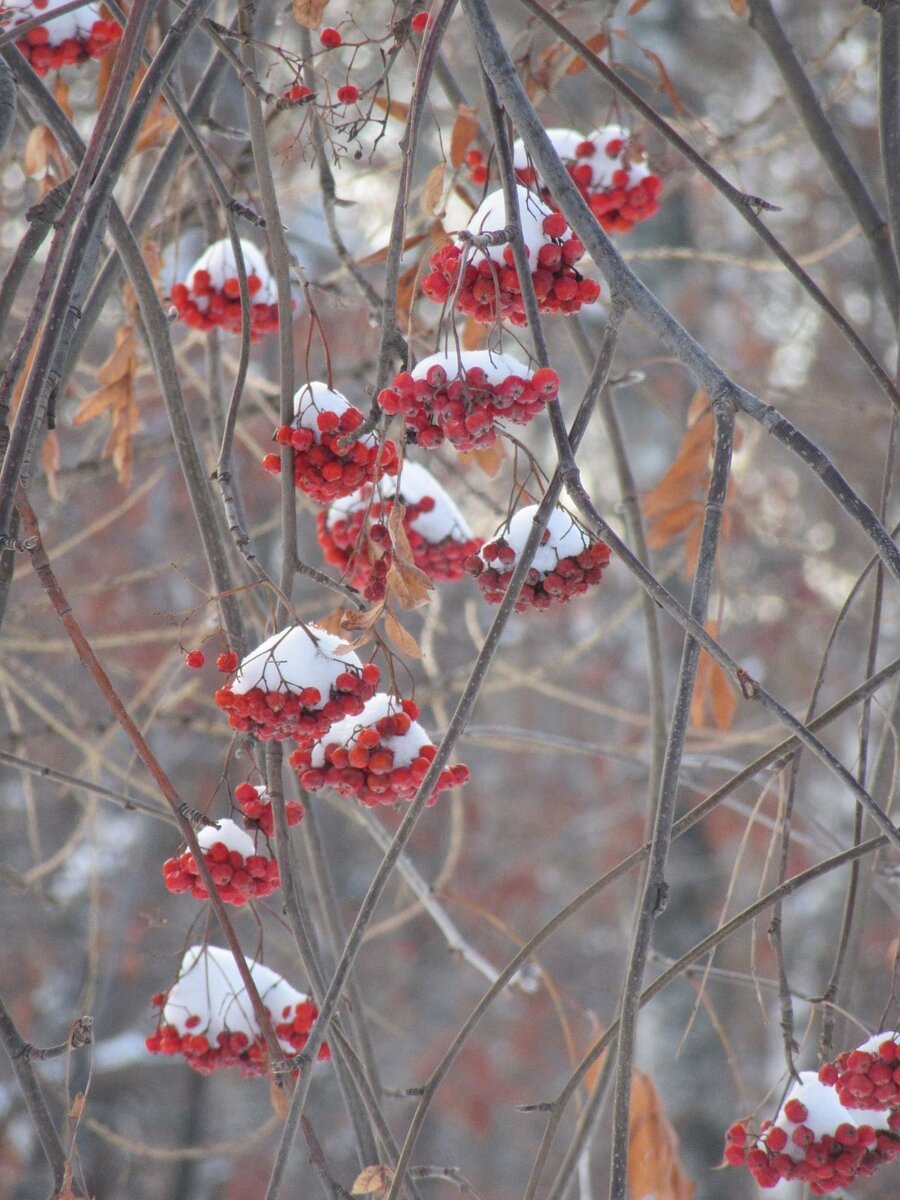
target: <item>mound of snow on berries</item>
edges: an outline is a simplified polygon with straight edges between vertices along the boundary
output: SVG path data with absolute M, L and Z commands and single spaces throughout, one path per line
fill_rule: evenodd
M 315 625 L 290 627 L 274 634 L 243 659 L 230 688 L 235 695 L 243 695 L 256 688 L 269 692 L 297 693 L 307 689 L 316 689 L 320 694 L 320 700 L 307 706 L 317 710 L 324 705 L 337 674 L 352 668 L 361 670 L 362 664 L 353 650 L 336 657 L 335 651 L 345 641 Z

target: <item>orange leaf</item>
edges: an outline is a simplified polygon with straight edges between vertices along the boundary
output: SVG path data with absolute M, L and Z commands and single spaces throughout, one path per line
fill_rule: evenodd
M 302 26 L 309 29 L 316 29 L 321 22 L 328 0 L 292 0 L 292 12 L 295 20 Z
M 337 609 L 330 611 L 324 618 L 316 618 L 315 624 L 319 627 L 336 636 L 340 637 L 344 631 L 345 627 L 343 624 L 344 619 L 351 610 Z
M 608 45 L 608 36 L 604 33 L 598 33 L 585 40 L 584 44 L 586 48 L 596 54 L 601 53 Z M 585 59 L 577 55 L 567 69 L 566 74 L 570 76 L 578 75 L 586 69 L 587 63 Z
M 443 194 L 445 168 L 443 163 L 438 163 L 429 173 L 423 186 L 420 198 L 420 205 L 423 213 L 427 216 L 434 214 L 440 205 Z
M 273 1079 L 270 1084 L 270 1102 L 275 1115 L 280 1121 L 284 1121 L 287 1116 L 289 1104 L 287 1089 L 279 1085 L 277 1081 Z
M 460 459 L 465 462 L 473 462 L 487 475 L 492 478 L 496 476 L 506 458 L 506 453 L 504 443 L 498 439 L 493 445 L 483 449 L 476 449 L 468 452 L 464 452 L 459 455 Z
M 385 246 L 380 249 L 368 255 L 361 259 L 357 260 L 357 265 L 361 267 L 371 266 L 379 264 L 387 260 L 389 252 L 389 246 Z M 419 233 L 406 238 L 403 245 L 404 251 L 414 247 L 430 237 L 430 233 Z
M 416 286 L 419 270 L 419 264 L 414 264 L 399 276 L 397 283 L 397 319 L 401 326 L 408 322 L 416 291 Z
M 479 124 L 473 109 L 459 105 L 451 133 L 449 154 L 451 165 L 457 169 L 462 163 L 467 149 L 479 132 Z
M 649 548 L 657 550 L 663 548 L 698 522 L 704 506 L 700 500 L 688 500 L 662 514 L 648 526 L 647 541 Z
M 69 85 L 62 78 L 58 76 L 54 89 L 54 97 L 69 119 L 73 119 L 73 111 L 69 102 Z
M 51 430 L 47 433 L 41 454 L 42 465 L 46 476 L 48 493 L 52 501 L 58 501 L 60 497 L 57 475 L 60 465 L 60 455 L 59 440 L 55 431 Z
M 627 1169 L 630 1195 L 636 1200 L 692 1200 L 696 1190 L 695 1185 L 684 1172 L 678 1157 L 679 1140 L 663 1110 L 661 1100 L 650 1076 L 641 1072 L 635 1072 L 632 1082 L 628 1164 Z
M 639 46 L 641 53 L 655 66 L 659 80 L 660 87 L 671 103 L 676 113 L 680 115 L 686 115 L 687 111 L 680 99 L 673 83 L 659 55 L 645 47 Z
M 350 1190 L 352 1195 L 373 1195 L 378 1198 L 386 1193 L 393 1178 L 393 1172 L 388 1166 L 374 1165 L 365 1168 L 359 1173 Z
M 110 409 L 114 410 L 128 402 L 129 390 L 128 380 L 120 379 L 92 393 L 81 402 L 72 418 L 72 425 L 80 425 L 95 419 Z
M 633 0 L 632 4 L 627 11 L 626 15 L 630 16 L 635 15 L 650 3 L 650 0 Z
M 389 640 L 400 653 L 409 658 L 418 659 L 422 657 L 421 649 L 413 635 L 403 627 L 393 614 L 388 611 L 385 615 L 385 633 Z
M 461 334 L 460 341 L 462 349 L 468 351 L 482 349 L 486 344 L 490 330 L 489 326 L 475 322 L 472 318 L 467 318 Z
M 382 601 L 373 605 L 370 609 L 362 611 L 346 611 L 341 622 L 342 629 L 350 631 L 363 630 L 368 630 L 372 628 L 384 611 L 384 602 Z
M 402 503 L 395 500 L 388 521 L 388 525 L 393 548 L 392 561 L 387 574 L 387 587 L 404 609 L 412 609 L 428 603 L 430 598 L 429 594 L 434 586 L 430 577 L 415 564 L 412 551 L 403 522 L 406 509 Z
M 733 11 L 740 17 L 745 16 L 747 11 L 747 0 L 728 0 Z
M 395 100 L 388 100 L 380 96 L 376 96 L 374 100 L 374 106 L 379 108 L 390 116 L 404 122 L 408 119 L 409 111 L 409 104 L 407 103 Z
M 131 326 L 125 326 L 116 332 L 116 347 L 112 354 L 101 366 L 97 372 L 97 380 L 103 384 L 111 384 L 124 377 L 130 377 L 135 374 L 136 368 L 137 341 Z
M 23 164 L 26 174 L 33 176 L 44 175 L 48 169 L 51 157 L 57 151 L 57 141 L 50 129 L 45 124 L 38 124 L 29 133 L 24 150 Z

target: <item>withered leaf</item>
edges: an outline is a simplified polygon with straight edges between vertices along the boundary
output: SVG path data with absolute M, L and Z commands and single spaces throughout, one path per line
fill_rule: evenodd
M 328 0 L 292 0 L 292 13 L 298 24 L 309 29 L 316 29 L 321 22 Z
M 396 119 L 404 122 L 408 119 L 409 113 L 409 104 L 404 102 L 392 99 L 389 100 L 378 95 L 374 100 L 374 106 L 389 114 L 388 115 Z
M 23 166 L 26 173 L 31 176 L 36 176 L 45 174 L 49 168 L 51 157 L 55 155 L 58 149 L 56 139 L 49 127 L 43 124 L 38 124 L 32 129 L 27 138 L 23 156 Z
M 650 3 L 650 0 L 633 0 L 633 2 L 627 11 L 626 15 L 630 16 L 635 15 Z
M 277 1081 L 273 1079 L 270 1085 L 270 1102 L 274 1113 L 278 1120 L 283 1121 L 286 1119 L 289 1105 L 289 1098 L 286 1087 L 280 1086 Z
M 462 164 L 466 151 L 479 132 L 479 124 L 474 110 L 466 106 L 461 105 L 457 108 L 457 113 L 451 133 L 449 154 L 451 165 L 456 169 Z
M 427 216 L 433 215 L 439 208 L 443 195 L 445 168 L 443 163 L 438 163 L 429 173 L 423 186 L 420 198 L 420 205 L 423 213 Z
M 747 9 L 747 0 L 728 0 L 732 9 L 738 16 L 742 17 L 746 15 Z
M 470 317 L 466 319 L 460 338 L 461 348 L 468 351 L 481 349 L 486 346 L 490 327 L 476 322 Z
M 403 522 L 406 508 L 400 501 L 395 500 L 387 522 L 393 549 L 392 562 L 387 575 L 388 590 L 395 596 L 404 609 L 412 609 L 428 603 L 430 598 L 429 593 L 434 588 L 430 577 L 415 564 L 413 554 Z
M 585 40 L 584 44 L 586 48 L 595 54 L 599 54 L 607 47 L 609 39 L 605 33 L 598 33 Z M 578 75 L 587 68 L 587 63 L 585 59 L 579 55 L 577 55 L 567 69 L 566 74 L 570 76 Z
M 485 474 L 492 478 L 496 476 L 506 458 L 505 444 L 499 438 L 491 446 L 462 453 L 459 456 L 462 461 L 475 463 Z
M 692 1200 L 697 1188 L 683 1170 L 678 1155 L 679 1145 L 677 1136 L 663 1109 L 659 1094 L 650 1076 L 641 1072 L 635 1072 L 632 1081 L 628 1163 L 627 1170 L 630 1195 L 638 1200 L 653 1196 L 655 1200 Z
M 377 1198 L 385 1194 L 390 1186 L 393 1176 L 393 1171 L 388 1166 L 374 1165 L 365 1168 L 359 1173 L 350 1190 L 352 1195 L 372 1195 Z
M 389 640 L 400 653 L 406 657 L 420 660 L 422 656 L 421 650 L 415 638 L 409 631 L 405 629 L 391 612 L 387 611 L 385 615 L 385 632 Z
M 54 429 L 47 432 L 41 454 L 41 459 L 47 483 L 48 494 L 53 501 L 58 501 L 60 497 L 58 482 L 58 473 L 60 465 L 60 452 L 58 436 Z
M 379 601 L 370 608 L 363 611 L 346 611 L 340 625 L 344 631 L 368 630 L 372 628 L 381 616 L 385 606 L 383 601 Z
M 139 417 L 135 389 L 135 379 L 138 365 L 136 340 L 132 326 L 126 325 L 117 331 L 115 350 L 98 370 L 98 380 L 103 386 L 83 399 L 73 418 L 73 424 L 81 425 L 109 411 L 112 422 L 111 431 L 102 456 L 113 460 L 119 482 L 126 486 L 130 484 L 133 465 L 133 436 L 138 427 Z
M 353 610 L 346 610 L 338 608 L 330 612 L 324 617 L 320 618 L 316 618 L 315 624 L 319 627 L 334 635 L 339 637 L 344 630 L 343 619 Z

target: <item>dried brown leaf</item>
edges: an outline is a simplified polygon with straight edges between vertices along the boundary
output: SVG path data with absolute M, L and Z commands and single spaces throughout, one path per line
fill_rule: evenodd
M 631 16 L 635 15 L 650 3 L 650 0 L 633 0 L 632 4 L 627 11 L 626 15 Z
M 68 1118 L 72 1121 L 76 1121 L 80 1120 L 83 1113 L 86 1102 L 86 1097 L 84 1092 L 78 1092 L 74 1098 L 68 1112 Z
M 489 326 L 476 322 L 471 318 L 467 318 L 460 337 L 460 342 L 462 349 L 467 351 L 483 349 L 486 345 L 490 330 Z
M 426 605 L 430 600 L 430 592 L 433 588 L 433 584 L 429 576 L 419 568 L 412 564 L 399 561 L 395 557 L 388 570 L 386 579 L 388 592 L 395 597 L 403 608 L 409 610 Z
M 632 1081 L 628 1163 L 627 1170 L 630 1195 L 636 1200 L 652 1197 L 656 1200 L 692 1200 L 697 1188 L 683 1170 L 678 1155 L 679 1145 L 677 1136 L 663 1109 L 659 1094 L 650 1076 L 636 1071 Z
M 46 478 L 48 493 L 52 501 L 59 501 L 60 495 L 58 484 L 58 473 L 60 466 L 60 451 L 58 435 L 52 430 L 47 433 L 41 453 L 42 464 Z
M 103 458 L 112 458 L 119 482 L 125 486 L 130 484 L 133 465 L 133 436 L 138 427 L 139 417 L 135 389 L 135 379 L 137 371 L 137 343 L 132 326 L 126 325 L 117 331 L 115 350 L 98 370 L 98 381 L 104 385 L 82 401 L 73 418 L 73 424 L 81 425 L 109 411 L 112 421 L 111 430 L 103 451 Z
M 357 265 L 361 267 L 374 266 L 386 261 L 389 255 L 390 247 L 387 245 L 357 261 Z M 404 252 L 409 249 L 414 247 L 430 237 L 430 233 L 419 233 L 406 238 L 403 245 Z
M 292 11 L 294 18 L 299 25 L 312 30 L 317 28 L 321 22 L 328 0 L 292 0 Z
M 416 287 L 419 271 L 419 265 L 417 262 L 401 274 L 397 282 L 397 296 L 396 303 L 398 323 L 405 325 L 408 321 L 416 293 Z
M 660 56 L 653 51 L 643 46 L 637 46 L 645 58 L 653 64 L 656 69 L 661 89 L 670 101 L 676 113 L 682 116 L 687 115 L 687 110 L 681 101 L 676 89 Z
M 338 608 L 330 612 L 324 617 L 316 619 L 315 623 L 317 627 L 321 628 L 335 636 L 341 636 L 344 631 L 343 621 L 346 615 L 354 610 L 346 610 Z
M 341 626 L 344 631 L 370 630 L 381 616 L 385 606 L 383 601 L 374 604 L 370 609 L 362 611 L 347 611 L 344 615 Z
M 55 99 L 70 120 L 73 119 L 73 112 L 69 100 L 69 84 L 60 76 L 58 76 L 53 90 Z
M 584 45 L 595 54 L 599 54 L 607 47 L 609 39 L 605 33 L 598 33 L 585 40 Z M 571 76 L 577 75 L 583 72 L 587 68 L 587 63 L 585 59 L 577 54 L 567 69 L 566 75 Z
M 747 0 L 728 0 L 733 11 L 740 17 L 745 17 L 747 10 Z
M 444 163 L 438 163 L 429 173 L 423 186 L 420 198 L 420 206 L 424 215 L 429 216 L 435 214 L 440 206 L 443 195 L 445 171 Z
M 43 124 L 37 124 L 31 131 L 26 141 L 23 157 L 23 166 L 26 174 L 34 177 L 45 174 L 49 168 L 51 157 L 57 152 L 57 141 L 49 127 Z
M 364 1168 L 358 1175 L 350 1189 L 351 1195 L 372 1195 L 377 1198 L 385 1194 L 389 1188 L 394 1174 L 391 1168 L 380 1165 L 372 1165 Z
M 380 96 L 376 96 L 373 102 L 374 106 L 389 114 L 388 115 L 396 119 L 404 122 L 408 119 L 410 107 L 408 103 L 392 99 L 389 100 Z
M 661 514 L 648 526 L 647 541 L 649 548 L 657 550 L 663 548 L 698 522 L 703 510 L 703 503 L 698 500 L 689 500 Z
M 506 450 L 503 442 L 498 439 L 491 447 L 461 453 L 459 457 L 464 462 L 472 462 L 487 475 L 492 478 L 496 476 L 506 458 Z
M 466 106 L 461 105 L 457 108 L 457 113 L 451 133 L 449 154 L 451 165 L 457 169 L 462 163 L 466 152 L 472 142 L 479 132 L 479 124 L 474 110 Z
M 177 120 L 168 110 L 159 96 L 158 96 L 142 126 L 132 154 L 138 154 L 153 147 L 163 140 L 165 135 L 173 131 L 177 126 Z
M 81 425 L 95 419 L 104 413 L 118 408 L 128 403 L 129 393 L 129 385 L 127 380 L 119 379 L 91 394 L 83 400 L 72 417 L 72 424 Z
M 278 1082 L 273 1079 L 270 1084 L 270 1102 L 274 1113 L 278 1120 L 284 1122 L 287 1116 L 289 1105 L 289 1096 L 287 1090 L 284 1086 L 279 1086 Z
M 97 379 L 102 385 L 111 384 L 123 378 L 132 377 L 136 370 L 137 340 L 131 327 L 125 326 L 119 333 L 117 337 L 117 344 L 112 354 L 97 370 Z
M 393 614 L 387 610 L 384 624 L 386 636 L 398 651 L 407 658 L 420 659 L 423 655 L 415 638 L 408 630 L 404 628 Z

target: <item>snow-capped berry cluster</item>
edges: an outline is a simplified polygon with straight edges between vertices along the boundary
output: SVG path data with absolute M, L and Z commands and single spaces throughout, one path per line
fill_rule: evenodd
M 846 1187 L 860 1176 L 867 1176 L 900 1154 L 900 1136 L 893 1131 L 886 1112 L 867 1112 L 862 1122 L 860 1112 L 843 1107 L 834 1088 L 819 1080 L 813 1071 L 800 1072 L 800 1081 L 791 1088 L 775 1122 L 764 1120 L 757 1135 L 750 1133 L 743 1122 L 735 1123 L 726 1134 L 725 1160 L 732 1165 L 746 1165 L 761 1188 L 773 1188 L 781 1181 L 795 1180 L 807 1183 L 813 1195 L 823 1195 Z
M 413 799 L 437 751 L 418 720 L 419 709 L 413 700 L 402 700 L 384 693 L 377 693 L 365 706 L 360 714 L 337 723 L 323 738 L 292 753 L 289 760 L 299 774 L 302 786 L 311 792 L 329 786 L 343 795 L 354 796 L 368 807 Z M 428 804 L 433 804 L 440 791 L 466 783 L 470 772 L 464 764 L 443 769 Z
M 608 125 L 597 129 L 586 138 L 572 129 L 550 129 L 547 133 L 557 153 L 600 224 L 608 232 L 628 233 L 636 223 L 654 216 L 658 210 L 662 181 L 649 168 L 644 154 L 629 131 L 618 125 Z M 530 163 L 523 142 L 514 145 L 514 163 L 518 177 L 523 183 L 539 185 L 543 199 L 553 208 L 556 203 Z
M 396 445 L 390 441 L 380 443 L 373 433 L 367 433 L 345 445 L 344 440 L 364 423 L 363 413 L 338 392 L 331 389 L 324 382 L 312 382 L 299 389 L 294 398 L 295 419 L 292 425 L 278 427 L 274 436 L 277 443 L 293 447 L 294 486 L 315 501 L 326 503 L 349 494 L 384 474 L 395 475 L 399 467 Z M 264 457 L 263 467 L 272 474 L 281 474 L 281 456 L 273 453 Z
M 470 250 L 462 238 L 435 251 L 430 260 L 431 271 L 422 279 L 423 294 L 441 305 L 450 298 L 459 312 L 482 324 L 492 324 L 499 318 L 522 327 L 527 321 L 521 287 L 510 244 L 475 246 Z M 540 312 L 572 314 L 599 298 L 600 284 L 579 274 L 574 265 L 584 256 L 584 246 L 570 230 L 563 216 L 552 211 L 532 193 L 521 187 L 517 188 L 523 240 Z M 467 232 L 475 237 L 502 232 L 508 224 L 502 190 L 489 194 L 468 223 Z
M 26 32 L 15 44 L 38 75 L 43 76 L 52 70 L 81 63 L 91 58 L 99 58 L 122 37 L 122 29 L 116 21 L 103 19 L 95 4 L 87 4 L 81 8 L 49 19 L 41 25 Z M 0 7 L 0 26 L 10 22 L 13 27 L 43 13 L 52 12 L 61 7 L 68 0 L 33 0 L 25 4 Z
M 235 333 L 241 333 L 242 316 L 236 260 L 230 238 L 212 244 L 187 272 L 186 280 L 173 283 L 171 290 L 171 299 L 179 317 L 192 327 L 208 331 L 216 326 Z M 279 324 L 276 286 L 262 255 L 255 245 L 242 239 L 240 244 L 246 272 L 250 299 L 250 337 L 254 341 L 271 332 L 277 331 Z
M 252 839 L 231 820 L 223 818 L 217 827 L 205 827 L 197 836 L 206 863 L 223 901 L 240 907 L 252 900 L 263 898 L 273 893 L 280 885 L 277 861 L 257 852 Z M 167 860 L 162 867 L 165 885 L 169 891 L 176 894 L 189 891 L 195 899 L 206 900 L 209 894 L 199 872 L 199 867 L 192 852 L 188 850 Z
M 405 508 L 403 523 L 415 564 L 437 582 L 457 582 L 465 576 L 467 559 L 480 548 L 483 539 L 475 538 L 464 517 L 447 493 L 430 472 L 420 465 L 407 460 L 398 479 L 384 479 L 332 504 L 327 511 L 317 514 L 317 532 L 326 562 L 339 568 L 347 581 L 373 601 L 383 598 L 392 554 L 387 523 L 397 495 Z
M 268 838 L 274 838 L 274 820 L 270 795 L 266 788 L 245 782 L 236 787 L 234 793 L 235 800 L 242 813 L 245 827 L 253 831 L 259 830 Z M 294 826 L 302 820 L 305 814 L 305 810 L 302 804 L 296 801 L 286 801 L 285 806 L 286 819 L 288 826 Z
M 551 515 L 515 608 L 518 613 L 532 608 L 542 610 L 565 602 L 598 582 L 610 558 L 609 548 L 602 541 L 592 540 L 586 531 L 561 509 L 556 509 Z M 488 603 L 500 603 L 510 582 L 519 556 L 525 546 L 538 506 L 529 506 L 518 511 L 511 520 L 505 534 L 484 545 L 479 554 L 469 560 L 468 567 Z
M 342 640 L 315 625 L 297 625 L 274 634 L 243 659 L 233 681 L 215 693 L 215 703 L 227 713 L 232 728 L 264 741 L 292 738 L 299 743 L 322 736 L 332 724 L 346 716 L 358 715 L 374 693 L 380 680 L 380 671 L 374 663 L 362 664 L 356 654 L 350 651 L 338 656 L 335 652 Z
M 459 451 L 487 448 L 496 441 L 498 422 L 526 425 L 558 396 L 559 376 L 549 367 L 533 371 L 510 355 L 487 351 L 462 351 L 458 354 L 435 354 L 419 362 L 411 372 L 402 372 L 377 397 L 378 405 L 388 414 L 402 413 L 407 421 L 408 435 L 419 445 L 429 449 L 439 445 L 446 439 Z
M 833 1063 L 827 1063 L 820 1068 L 818 1077 L 821 1082 L 834 1087 L 841 1102 L 846 1108 L 872 1110 L 896 1110 L 896 1125 L 890 1126 L 900 1131 L 900 1034 L 892 1031 L 875 1035 L 853 1050 L 839 1055 Z
M 191 1068 L 204 1075 L 224 1067 L 237 1067 L 247 1077 L 266 1075 L 268 1068 L 268 1052 L 240 974 L 229 951 L 214 947 L 193 946 L 184 954 L 178 979 L 171 989 L 154 997 L 154 1005 L 161 1010 L 159 1026 L 145 1041 L 151 1054 L 182 1055 Z M 314 1003 L 271 970 L 259 963 L 250 965 L 250 972 L 274 1028 L 275 1034 L 287 1056 L 302 1051 L 319 1010 Z M 326 1043 L 317 1054 L 320 1060 L 331 1057 Z

